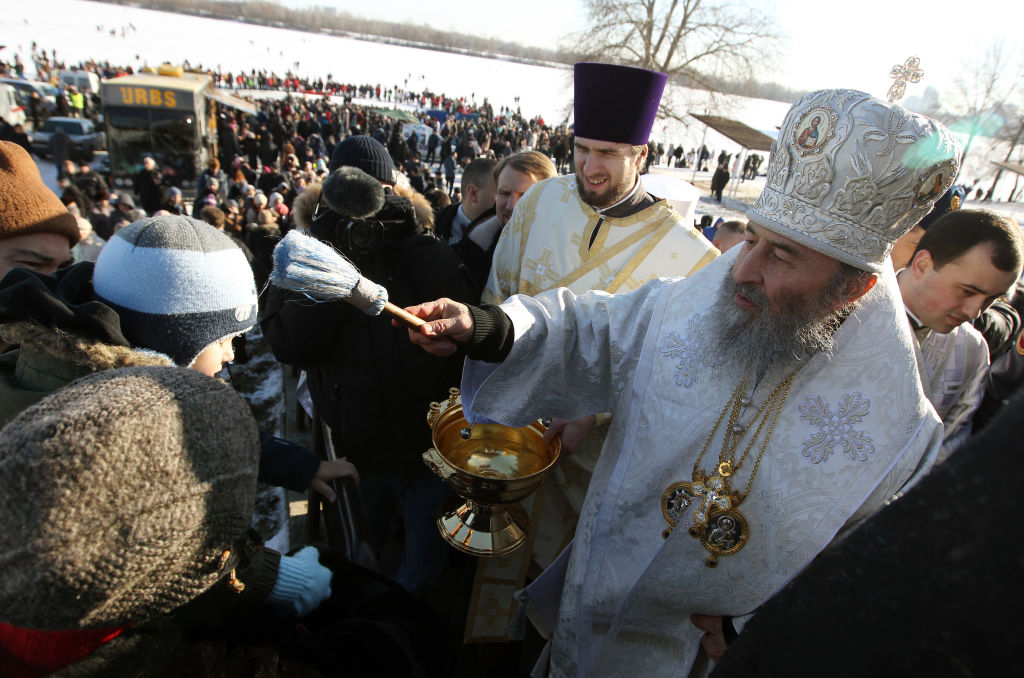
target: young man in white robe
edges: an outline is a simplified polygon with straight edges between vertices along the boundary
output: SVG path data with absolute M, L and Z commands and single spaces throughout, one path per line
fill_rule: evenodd
M 461 343 L 469 357 L 463 379 L 463 406 L 471 423 L 489 419 L 517 427 L 544 415 L 571 418 L 595 412 L 612 411 L 612 426 L 594 474 L 572 544 L 522 596 L 531 620 L 551 640 L 536 669 L 538 676 L 688 675 L 720 656 L 739 623 L 796 574 L 842 530 L 874 511 L 929 468 L 942 440 L 942 424 L 922 389 L 911 332 L 888 255 L 894 241 L 930 210 L 933 185 L 949 188 L 959 169 L 959 149 L 949 132 L 936 122 L 853 90 L 825 90 L 804 95 L 788 113 L 772 150 L 765 189 L 751 211 L 745 242 L 689 278 L 654 281 L 627 295 L 556 290 L 479 309 L 439 300 L 408 309 L 429 322 L 409 337 L 432 353 L 451 354 Z M 819 130 L 814 145 L 799 144 L 800 135 L 816 119 Z
M 1023 256 L 1020 227 L 1013 220 L 987 210 L 960 210 L 950 212 L 936 220 L 922 236 L 908 265 L 897 274 L 900 290 L 922 359 L 922 374 L 925 391 L 944 424 L 944 442 L 938 459 L 942 461 L 971 436 L 973 416 L 983 401 L 989 370 L 989 348 L 982 334 L 971 325 L 996 299 L 1012 293 L 1014 285 L 1020 276 Z

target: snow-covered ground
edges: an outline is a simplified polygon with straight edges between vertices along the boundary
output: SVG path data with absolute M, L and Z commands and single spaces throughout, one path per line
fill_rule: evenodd
M 33 40 L 48 51 L 55 48 L 59 59 L 70 62 L 93 59 L 138 67 L 169 61 L 231 71 L 265 69 L 281 75 L 288 71 L 315 78 L 329 74 L 342 82 L 396 86 L 415 91 L 425 89 L 482 102 L 486 97 L 494 107 L 518 105 L 528 118 L 539 114 L 552 125 L 571 119 L 572 79 L 571 69 L 527 65 L 501 60 L 365 41 L 79 0 L 50 0 L 34 3 L 19 3 L 17 10 L 0 13 L 0 34 L 7 49 L 0 53 L 9 61 L 17 50 L 26 66 L 30 65 Z M 789 105 L 780 102 L 720 95 L 712 102 L 702 93 L 672 86 L 671 99 L 688 103 L 687 111 L 736 118 L 773 136 Z M 699 146 L 705 129 L 695 122 L 686 127 L 675 121 L 657 122 L 654 140 L 691 147 Z M 708 129 L 705 143 L 715 151 L 736 152 L 740 147 Z
M 31 46 L 34 41 L 47 50 L 56 49 L 58 57 L 69 62 L 93 59 L 138 67 L 170 61 L 233 71 L 259 69 L 283 74 L 290 69 L 303 76 L 318 77 L 330 74 L 336 79 L 356 84 L 379 83 L 384 87 L 397 86 L 418 91 L 425 88 L 452 96 L 463 96 L 481 102 L 486 98 L 496 107 L 519 105 L 526 116 L 540 115 L 554 125 L 571 117 L 572 77 L 570 69 L 527 65 L 506 61 L 239 23 L 80 0 L 48 0 L 35 3 L 19 3 L 17 11 L 0 12 L 0 33 L 7 48 L 0 53 L 8 61 L 16 51 L 31 71 Z M 673 86 L 666 96 L 677 102 L 688 102 L 687 111 L 734 118 L 773 136 L 789 105 L 780 102 L 720 95 L 711 100 L 706 94 Z M 676 121 L 658 121 L 653 132 L 654 140 L 693 148 L 705 143 L 716 158 L 720 150 L 735 154 L 740 146 L 692 121 L 687 127 Z M 987 189 L 993 173 L 986 159 L 991 155 L 978 139 L 960 180 L 982 179 Z M 55 188 L 55 170 L 50 162 L 38 163 L 46 183 Z M 1024 217 L 1024 208 L 997 202 L 995 208 Z M 1007 193 L 1013 177 L 1001 180 L 998 195 Z M 702 176 L 694 177 L 699 186 Z

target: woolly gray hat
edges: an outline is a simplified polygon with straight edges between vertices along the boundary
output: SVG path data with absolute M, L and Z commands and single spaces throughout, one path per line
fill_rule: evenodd
M 119 312 L 123 334 L 134 347 L 150 349 L 169 355 L 177 364 L 188 367 L 206 347 L 221 339 L 246 331 L 256 323 L 257 294 L 251 269 L 240 249 L 229 237 L 208 224 L 186 216 L 162 216 L 143 219 L 117 232 L 104 247 L 96 263 L 93 284 L 97 297 Z
M 132 196 L 128 193 L 115 194 L 115 200 L 112 201 L 113 204 L 120 205 L 125 205 L 133 209 L 135 208 L 135 204 Z
M 246 403 L 229 386 L 197 372 L 175 367 L 136 367 L 91 374 L 55 392 L 23 412 L 0 432 L 0 513 L 5 517 L 0 537 L 0 620 L 24 628 L 44 630 L 107 628 L 140 623 L 168 613 L 201 594 L 233 569 L 238 557 L 229 551 L 249 525 L 255 495 L 259 448 L 258 430 Z

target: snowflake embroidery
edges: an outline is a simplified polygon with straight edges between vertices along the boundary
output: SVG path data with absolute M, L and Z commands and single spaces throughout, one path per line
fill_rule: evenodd
M 672 332 L 661 338 L 658 347 L 663 356 L 669 359 L 677 359 L 676 367 L 678 371 L 675 381 L 678 386 L 689 388 L 696 382 L 702 362 L 701 355 L 701 348 L 702 342 L 697 328 L 701 318 L 700 314 L 694 314 L 688 321 L 686 339 L 681 338 L 679 334 Z
M 817 426 L 819 431 L 803 442 L 803 455 L 816 464 L 827 460 L 832 453 L 836 451 L 836 446 L 853 461 L 865 462 L 875 450 L 872 440 L 865 432 L 854 430 L 854 424 L 860 423 L 870 411 L 870 401 L 862 397 L 859 392 L 845 394 L 840 402 L 837 410 L 833 412 L 829 403 L 819 396 L 810 396 L 798 407 L 803 419 Z

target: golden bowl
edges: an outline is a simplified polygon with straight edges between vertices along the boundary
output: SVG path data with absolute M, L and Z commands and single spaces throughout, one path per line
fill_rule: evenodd
M 493 557 L 505 555 L 526 542 L 528 521 L 525 511 L 516 503 L 535 491 L 559 457 L 561 446 L 559 438 L 546 445 L 542 439 L 546 428 L 540 421 L 518 428 L 492 424 L 469 425 L 464 416 L 458 389 L 451 389 L 447 403 L 431 403 L 427 424 L 431 424 L 434 447 L 423 454 L 424 462 L 460 496 L 441 509 L 437 523 L 443 538 L 456 549 L 478 556 Z

